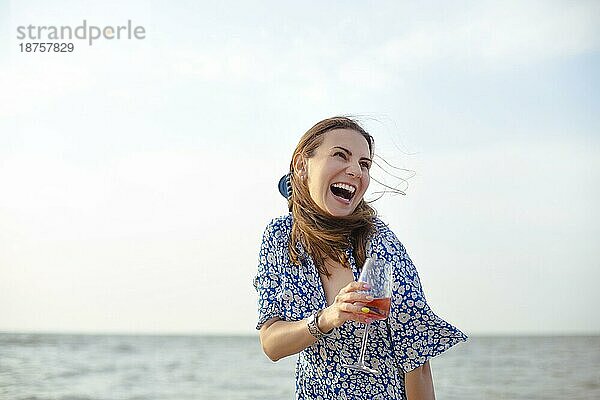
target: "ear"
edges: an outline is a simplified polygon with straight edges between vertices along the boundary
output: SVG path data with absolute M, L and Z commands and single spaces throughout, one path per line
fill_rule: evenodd
M 297 154 L 294 158 L 294 173 L 299 176 L 301 177 L 306 176 L 307 173 L 306 162 L 305 158 L 300 154 Z

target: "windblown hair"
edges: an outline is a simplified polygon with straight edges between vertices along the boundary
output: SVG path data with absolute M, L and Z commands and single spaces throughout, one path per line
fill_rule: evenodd
M 292 188 L 292 194 L 288 201 L 288 205 L 293 217 L 293 223 L 289 248 L 290 259 L 295 264 L 299 264 L 301 260 L 300 250 L 295 245 L 300 242 L 304 249 L 313 259 L 317 270 L 329 278 L 330 274 L 324 262 L 328 259 L 340 262 L 343 266 L 350 267 L 346 254 L 348 247 L 352 245 L 357 266 L 362 266 L 366 259 L 366 247 L 367 239 L 374 229 L 374 218 L 377 212 L 362 199 L 354 212 L 347 216 L 337 217 L 331 216 L 319 207 L 311 198 L 306 181 L 300 180 L 294 170 L 294 161 L 298 155 L 308 158 L 313 157 L 317 148 L 324 142 L 324 133 L 336 129 L 351 129 L 361 134 L 367 141 L 371 158 L 373 154 L 374 138 L 368 133 L 353 119 L 346 117 L 333 117 L 319 122 L 307 131 L 301 138 L 294 152 L 290 166 L 290 180 Z

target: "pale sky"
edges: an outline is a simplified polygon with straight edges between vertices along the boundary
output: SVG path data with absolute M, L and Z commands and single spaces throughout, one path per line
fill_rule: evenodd
M 373 204 L 403 242 L 420 273 L 426 296 L 434 311 L 469 334 L 507 334 L 600 333 L 600 315 L 592 310 L 600 303 L 600 211 L 600 103 L 600 2 L 430 2 L 288 2 L 124 1 L 0 1 L 0 331 L 138 332 L 155 333 L 252 333 L 256 322 L 256 295 L 252 284 L 262 232 L 270 219 L 288 212 L 276 187 L 299 137 L 318 120 L 338 114 L 358 114 L 376 141 L 376 152 L 394 165 L 414 171 L 404 196 L 389 196 Z M 83 20 L 95 26 L 140 25 L 146 29 L 144 40 L 98 40 L 90 47 L 85 40 L 74 40 L 75 52 L 60 54 L 20 53 L 17 26 L 80 26 Z

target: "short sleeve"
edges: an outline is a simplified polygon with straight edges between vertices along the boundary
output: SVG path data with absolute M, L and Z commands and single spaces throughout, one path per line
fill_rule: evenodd
M 372 242 L 372 251 L 374 256 L 385 259 L 393 264 L 394 284 L 393 283 L 392 304 L 389 319 L 391 330 L 394 355 L 401 368 L 406 372 L 410 371 L 422 365 L 431 358 L 442 353 L 459 342 L 466 341 L 467 336 L 458 329 L 438 316 L 432 311 L 425 298 L 417 271 L 403 246 L 392 231 L 386 225 Z
M 284 244 L 281 239 L 281 232 L 275 219 L 267 227 L 264 232 L 259 254 L 258 266 L 258 270 L 253 283 L 258 295 L 258 322 L 256 328 L 258 331 L 265 322 L 274 317 L 281 317 L 281 276 L 278 264 L 278 255 L 283 249 L 281 248 Z

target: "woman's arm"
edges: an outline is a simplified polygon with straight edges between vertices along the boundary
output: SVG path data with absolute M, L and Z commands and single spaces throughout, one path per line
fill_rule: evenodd
M 308 331 L 307 320 L 293 321 L 284 321 L 277 318 L 271 318 L 260 328 L 260 340 L 264 352 L 272 361 L 276 361 L 287 356 L 298 353 L 314 343 L 317 339 Z M 340 290 L 333 303 L 322 311 L 318 319 L 319 329 L 324 333 L 340 326 L 348 320 L 354 320 L 360 322 L 366 322 L 362 309 L 365 303 L 373 298 L 355 292 L 366 288 L 364 283 L 352 282 Z
M 273 318 L 265 323 L 260 330 L 260 340 L 264 352 L 272 361 L 276 361 L 289 355 L 297 353 L 314 343 L 316 339 L 308 330 L 306 320 L 295 321 L 291 322 L 281 320 L 277 318 Z
M 435 396 L 430 365 L 428 360 L 425 364 L 405 374 L 405 385 L 407 397 L 408 400 L 435 400 Z

